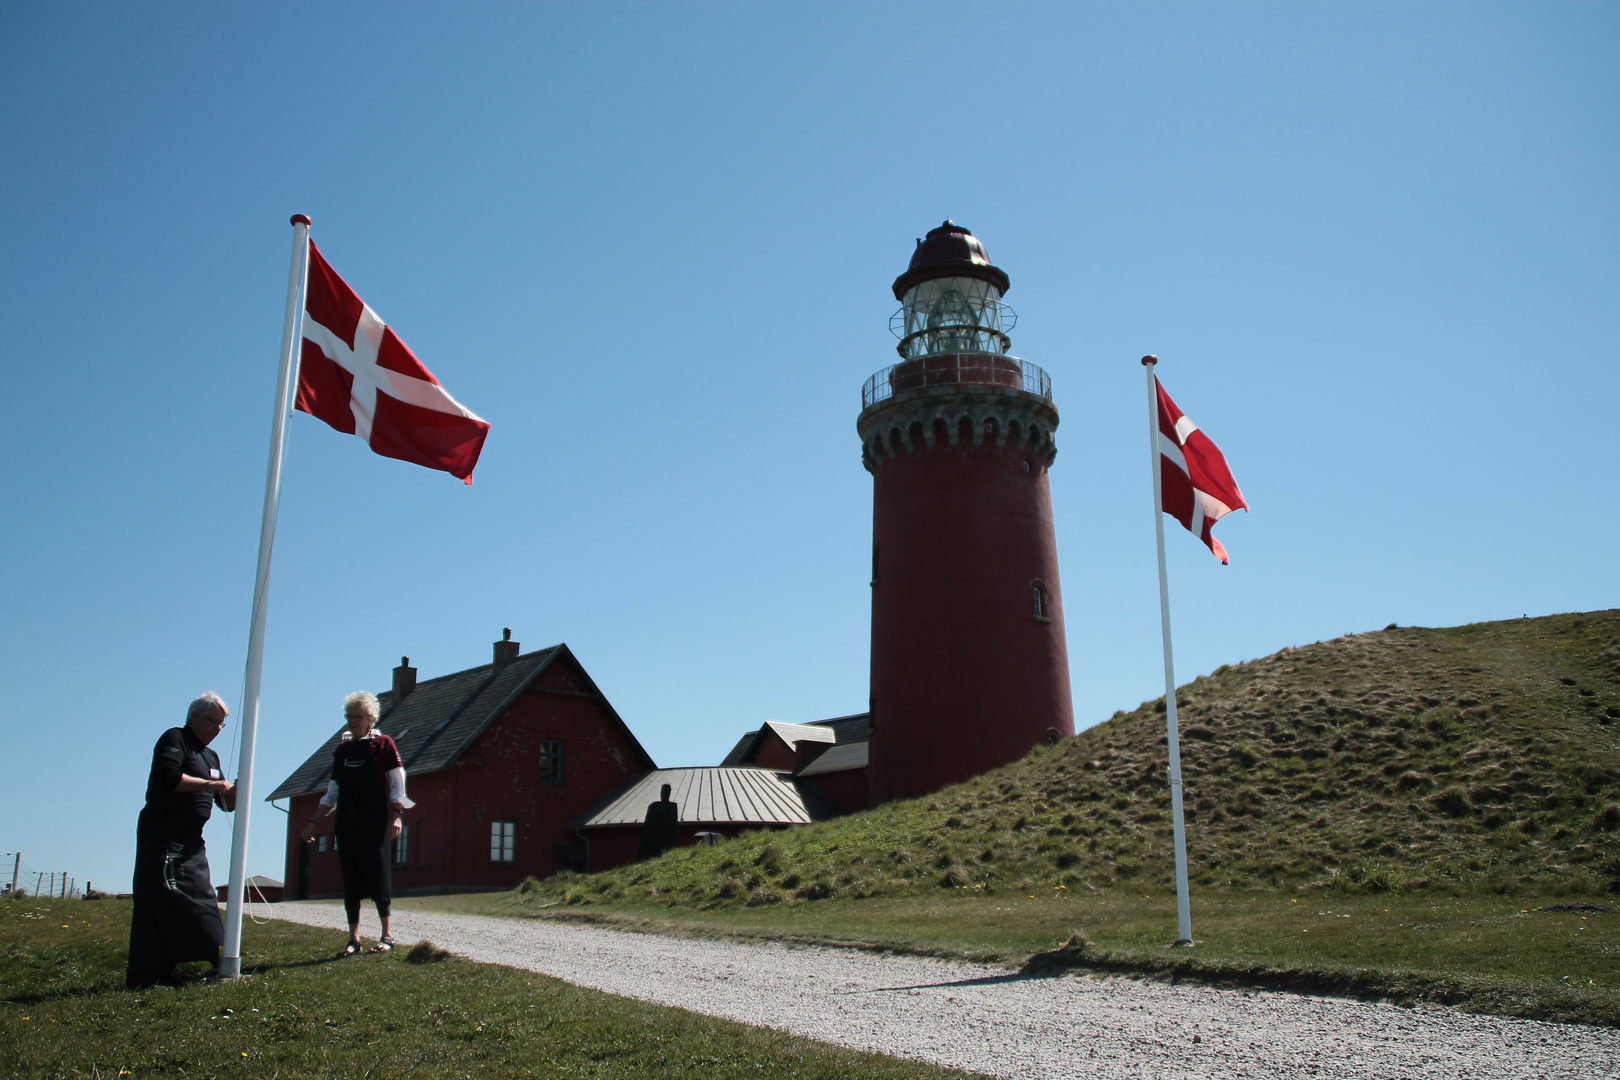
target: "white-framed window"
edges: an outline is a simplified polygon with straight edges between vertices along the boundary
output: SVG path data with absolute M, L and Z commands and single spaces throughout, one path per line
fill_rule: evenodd
M 564 743 L 560 740 L 541 740 L 539 752 L 539 782 L 559 784 L 564 782 Z
M 407 864 L 409 847 L 409 825 L 402 825 L 401 832 L 393 841 L 393 864 L 397 866 L 403 866 Z
M 497 820 L 491 822 L 490 861 L 494 863 L 515 863 L 515 821 L 503 821 Z
M 317 840 L 317 849 L 319 853 L 326 853 L 328 850 L 328 836 L 322 833 Z

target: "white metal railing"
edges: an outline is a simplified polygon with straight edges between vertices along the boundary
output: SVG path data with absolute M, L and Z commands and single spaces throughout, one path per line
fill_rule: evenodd
M 1050 376 L 1043 368 L 1020 358 L 997 353 L 963 353 L 957 354 L 923 356 L 885 367 L 870 377 L 862 388 L 862 409 L 890 398 L 895 394 L 936 386 L 955 385 L 975 385 L 1008 387 L 1051 400 Z

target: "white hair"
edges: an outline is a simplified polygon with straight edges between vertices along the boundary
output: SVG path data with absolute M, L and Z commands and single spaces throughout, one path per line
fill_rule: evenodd
M 193 718 L 205 712 L 216 709 L 223 715 L 229 715 L 229 709 L 221 697 L 216 693 L 209 691 L 201 694 L 192 700 L 187 710 L 185 721 L 189 724 Z
M 343 700 L 343 707 L 346 713 L 353 706 L 357 706 L 371 718 L 374 725 L 380 716 L 380 705 L 377 698 L 371 693 L 367 691 L 356 691 L 345 696 Z

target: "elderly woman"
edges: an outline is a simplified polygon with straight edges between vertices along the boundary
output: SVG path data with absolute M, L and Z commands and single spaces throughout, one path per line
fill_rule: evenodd
M 228 710 L 216 693 L 203 693 L 189 704 L 184 725 L 164 731 L 154 750 L 144 805 L 138 819 L 132 914 L 126 983 L 133 990 L 171 979 L 175 965 L 198 960 L 218 964 L 224 933 L 211 879 L 202 832 L 214 805 L 228 811 L 234 809 L 235 786 L 223 778 L 217 753 L 207 748 L 224 726 Z
M 335 750 L 332 775 L 317 812 L 303 830 L 303 841 L 312 843 L 319 819 L 335 814 L 338 857 L 344 885 L 344 899 L 349 927 L 349 940 L 342 954 L 346 956 L 361 952 L 360 919 L 361 900 L 369 896 L 374 901 L 381 924 L 381 938 L 370 952 L 388 952 L 395 944 L 391 931 L 391 876 L 387 847 L 402 831 L 401 811 L 414 805 L 405 793 L 405 770 L 393 739 L 375 730 L 380 706 L 374 695 L 363 691 L 349 694 L 343 702 L 347 726 Z

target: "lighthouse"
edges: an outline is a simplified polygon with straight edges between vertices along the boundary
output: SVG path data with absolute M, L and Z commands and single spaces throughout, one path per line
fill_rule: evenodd
M 892 285 L 901 307 L 891 320 L 900 360 L 866 380 L 857 426 L 864 464 L 874 480 L 872 569 L 870 801 L 874 804 L 922 795 L 1021 758 L 1035 746 L 1073 734 L 1072 707 L 1048 471 L 1055 457 L 1054 433 L 1059 421 L 1046 371 L 1009 353 L 1015 314 L 1003 303 L 1009 275 L 991 263 L 983 244 L 966 229 L 948 220 L 918 241 L 908 268 Z

